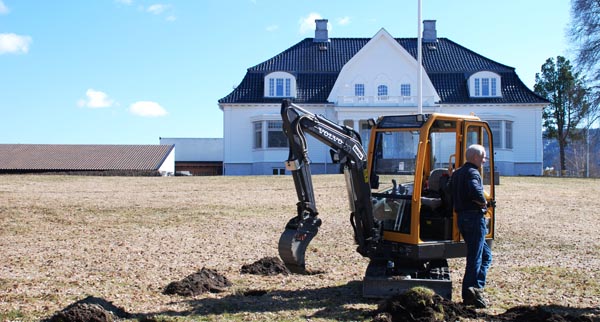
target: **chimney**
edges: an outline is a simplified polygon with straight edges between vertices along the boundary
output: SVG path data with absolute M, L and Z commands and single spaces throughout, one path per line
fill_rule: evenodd
M 422 41 L 427 43 L 427 42 L 431 43 L 432 42 L 437 42 L 437 41 L 436 20 L 424 20 L 423 22 L 424 28 L 423 30 Z
M 315 36 L 313 41 L 316 42 L 329 42 L 328 33 L 327 27 L 328 21 L 327 19 L 316 19 L 315 21 L 316 25 Z

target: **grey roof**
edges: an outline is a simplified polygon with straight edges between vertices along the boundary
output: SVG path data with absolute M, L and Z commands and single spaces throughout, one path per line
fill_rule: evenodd
M 501 64 L 476 53 L 446 38 L 438 38 L 437 42 L 423 45 L 423 66 L 441 98 L 440 103 L 446 104 L 471 103 L 475 104 L 488 103 L 548 103 L 545 99 L 537 95 L 524 85 L 517 75 L 514 68 Z M 299 103 L 328 103 L 327 99 L 343 66 L 368 42 L 371 38 L 332 38 L 326 44 L 328 50 L 322 50 L 323 43 L 313 42 L 313 38 L 306 38 L 283 52 L 266 61 L 248 69 L 240 85 L 224 98 L 220 99 L 218 103 L 272 103 L 281 102 L 280 98 L 264 98 L 264 75 L 274 71 L 285 71 L 295 75 L 297 84 L 297 96 L 294 100 Z M 496 72 L 502 77 L 501 88 L 502 98 L 472 98 L 468 95 L 467 80 L 471 74 L 483 70 Z M 417 53 L 417 38 L 399 38 L 395 40 L 416 59 Z
M 69 171 L 132 170 L 158 170 L 174 147 L 173 145 L 63 145 L 41 144 L 0 144 L 0 170 L 28 170 Z

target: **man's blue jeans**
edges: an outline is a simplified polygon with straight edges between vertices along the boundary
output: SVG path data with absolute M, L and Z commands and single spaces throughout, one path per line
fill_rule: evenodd
M 492 255 L 491 250 L 485 241 L 485 236 L 487 232 L 486 221 L 481 211 L 466 211 L 458 214 L 458 226 L 459 230 L 462 235 L 467 247 L 466 267 L 463 279 L 462 290 L 462 295 L 463 299 L 469 295 L 468 288 L 471 287 L 483 289 L 486 283 L 486 275 L 492 261 Z

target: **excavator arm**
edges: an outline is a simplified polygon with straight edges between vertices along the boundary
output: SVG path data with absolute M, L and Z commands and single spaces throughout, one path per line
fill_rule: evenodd
M 288 222 L 278 244 L 279 254 L 285 264 L 292 272 L 305 273 L 305 252 L 310 242 L 316 235 L 321 224 L 317 209 L 314 195 L 306 135 L 309 134 L 332 149 L 332 156 L 343 165 L 351 210 L 350 220 L 353 228 L 355 241 L 358 246 L 357 251 L 364 256 L 368 256 L 374 252 L 379 238 L 379 231 L 373 218 L 370 187 L 367 174 L 367 157 L 364 151 L 359 134 L 351 128 L 337 124 L 319 115 L 314 114 L 292 103 L 288 100 L 284 100 L 281 109 L 281 114 L 283 122 L 283 130 L 289 141 L 289 155 L 285 166 L 292 174 L 298 199 L 297 208 L 297 215 Z

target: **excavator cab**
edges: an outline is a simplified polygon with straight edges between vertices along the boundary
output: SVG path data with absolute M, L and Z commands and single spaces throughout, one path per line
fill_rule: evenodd
M 452 173 L 465 162 L 465 151 L 470 144 L 481 144 L 486 148 L 489 161 L 481 171 L 485 182 L 489 201 L 494 200 L 495 186 L 492 135 L 487 123 L 473 116 L 464 116 L 437 114 L 421 115 L 383 116 L 372 126 L 371 141 L 369 145 L 369 173 L 374 205 L 373 213 L 375 220 L 381 220 L 384 240 L 411 245 L 425 244 L 435 242 L 460 242 L 460 237 L 454 228 L 455 222 L 449 184 Z M 488 237 L 493 238 L 494 207 L 490 207 L 487 216 L 490 222 Z M 459 256 L 461 251 L 457 249 Z
M 481 169 L 486 187 L 488 202 L 492 205 L 495 196 L 492 133 L 487 123 L 473 116 L 463 116 L 439 114 L 383 116 L 372 127 L 369 148 L 369 172 L 373 203 L 373 217 L 382 231 L 381 256 L 372 258 L 363 289 L 365 296 L 378 297 L 391 294 L 412 285 L 427 285 L 446 297 L 451 297 L 451 288 L 447 258 L 466 257 L 466 246 L 461 237 L 457 225 L 457 216 L 453 211 L 450 182 L 452 173 L 465 162 L 465 151 L 470 144 L 480 144 L 486 148 L 489 159 L 485 169 Z M 486 216 L 488 224 L 487 242 L 491 245 L 494 235 L 495 207 L 489 207 Z M 396 275 L 410 277 L 398 282 Z

